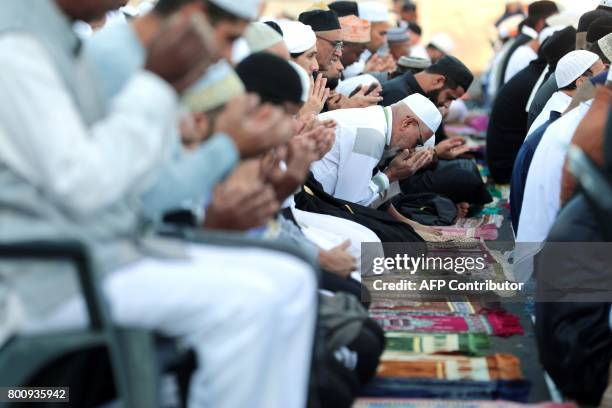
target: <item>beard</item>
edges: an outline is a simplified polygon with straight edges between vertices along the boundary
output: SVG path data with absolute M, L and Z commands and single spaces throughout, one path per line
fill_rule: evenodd
M 313 73 L 313 77 L 316 81 L 317 75 L 321 74 L 327 79 L 327 83 L 326 88 L 328 88 L 331 90 L 335 90 L 337 87 L 340 81 L 340 76 L 334 77 L 329 77 L 327 72 L 325 71 L 318 71 Z
M 430 91 L 430 92 L 426 94 L 426 97 L 429 99 L 438 107 L 440 106 L 439 101 L 439 97 L 442 91 L 441 89 L 439 90 Z

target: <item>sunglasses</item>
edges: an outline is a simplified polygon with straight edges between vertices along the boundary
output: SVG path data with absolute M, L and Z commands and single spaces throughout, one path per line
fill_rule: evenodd
M 344 44 L 342 40 L 336 41 L 332 41 L 328 39 L 318 36 L 316 36 L 317 38 L 329 43 L 329 44 L 333 45 L 336 50 L 340 50 L 342 49 Z

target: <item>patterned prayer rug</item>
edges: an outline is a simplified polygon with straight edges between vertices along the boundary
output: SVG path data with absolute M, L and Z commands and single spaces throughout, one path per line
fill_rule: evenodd
M 400 358 L 406 355 L 421 354 L 456 353 L 471 355 L 481 355 L 484 350 L 489 349 L 490 345 L 490 341 L 488 335 L 482 334 L 433 334 L 431 335 L 400 332 L 386 332 L 386 350 L 383 356 L 383 360 L 392 360 L 396 358 Z
M 487 381 L 496 380 L 522 380 L 523 376 L 520 366 L 520 361 L 517 357 L 507 354 L 496 354 L 484 357 L 442 356 L 405 355 L 390 361 L 385 360 L 379 365 L 377 376 L 381 378 L 424 378 L 446 380 Z
M 572 403 L 566 403 L 560 404 L 549 402 L 537 404 L 522 404 L 506 401 L 467 401 L 445 400 L 428 400 L 406 399 L 383 399 L 363 398 L 357 400 L 354 404 L 352 408 L 576 408 L 576 405 Z

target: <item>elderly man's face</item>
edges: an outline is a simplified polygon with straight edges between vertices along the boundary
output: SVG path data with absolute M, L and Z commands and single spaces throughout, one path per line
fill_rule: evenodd
M 342 30 L 329 30 L 331 31 L 317 32 L 317 52 L 318 50 L 317 60 L 321 71 L 329 71 L 332 60 L 335 56 L 338 57 L 342 55 Z
M 342 62 L 345 67 L 349 66 L 358 61 L 361 55 L 366 49 L 366 44 L 352 43 L 345 43 L 342 52 Z

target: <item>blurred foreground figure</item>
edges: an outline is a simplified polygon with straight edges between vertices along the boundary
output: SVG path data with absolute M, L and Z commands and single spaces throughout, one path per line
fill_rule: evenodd
M 0 46 L 3 71 L 0 88 L 6 101 L 0 110 L 0 143 L 7 148 L 0 153 L 0 216 L 3 226 L 0 237 L 3 241 L 68 238 L 88 243 L 102 275 L 104 290 L 118 325 L 153 329 L 167 336 L 181 338 L 197 352 L 198 367 L 191 380 L 189 406 L 240 407 L 301 407 L 305 405 L 316 306 L 314 273 L 307 265 L 288 256 L 257 249 L 234 250 L 160 239 L 145 228 L 137 197 L 162 161 L 176 125 L 177 96 L 194 84 L 219 55 L 211 37 L 202 35 L 208 25 L 202 15 L 193 14 L 190 18 L 176 18 L 162 30 L 148 49 L 146 62 L 114 99 L 107 113 L 102 109 L 104 102 L 71 24 L 75 20 L 92 21 L 115 7 L 115 1 L 56 0 L 35 3 L 12 0 L 2 7 Z M 71 270 L 50 271 L 46 268 L 22 263 L 17 267 L 3 264 L 2 271 L 17 288 L 28 288 L 20 293 L 29 313 L 25 330 L 36 331 L 85 326 L 84 303 L 71 283 Z M 284 140 L 291 136 L 289 118 L 277 109 L 269 108 L 261 121 L 270 121 L 285 134 Z M 245 21 L 256 16 L 258 1 L 249 1 L 231 9 Z M 244 132 L 241 123 L 254 121 L 239 116 L 227 133 Z

